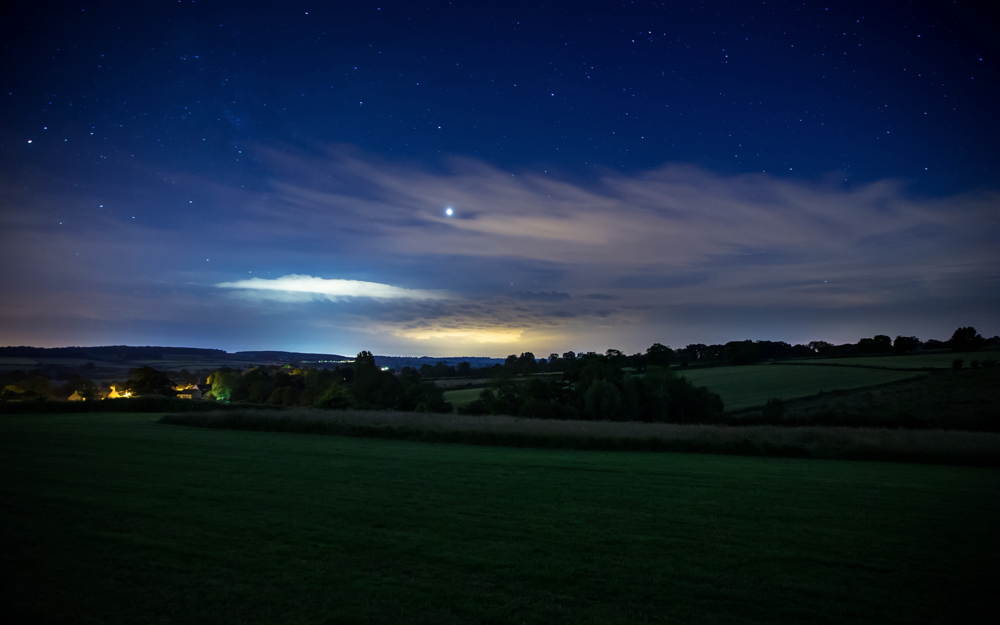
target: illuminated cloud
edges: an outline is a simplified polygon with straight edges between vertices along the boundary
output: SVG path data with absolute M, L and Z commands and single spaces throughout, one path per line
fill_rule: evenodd
M 408 330 L 402 330 L 395 334 L 404 338 L 422 341 L 436 341 L 454 344 L 482 344 L 486 343 L 503 344 L 518 344 L 524 331 L 487 328 L 475 330 L 458 330 L 442 328 L 430 328 L 432 329 Z
M 354 280 L 336 279 L 327 279 L 305 275 L 293 274 L 274 279 L 265 279 L 257 278 L 216 284 L 218 288 L 239 289 L 260 293 L 261 297 L 290 301 L 294 301 L 294 295 L 319 296 L 335 301 L 344 298 L 357 298 L 426 300 L 445 299 L 449 296 L 441 291 L 435 291 L 408 289 L 380 283 Z M 293 294 L 292 299 L 287 296 Z

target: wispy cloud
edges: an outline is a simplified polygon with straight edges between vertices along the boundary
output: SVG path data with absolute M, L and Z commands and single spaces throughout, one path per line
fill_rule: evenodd
M 302 229 L 293 224 L 310 223 L 317 233 L 333 233 L 345 247 L 375 245 L 389 257 L 429 259 L 447 254 L 481 266 L 491 261 L 533 263 L 560 275 L 543 287 L 577 297 L 598 289 L 616 297 L 630 291 L 636 299 L 669 292 L 672 302 L 755 304 L 763 298 L 772 303 L 824 307 L 887 302 L 904 297 L 950 292 L 998 258 L 991 242 L 1000 232 L 995 209 L 1000 200 L 996 191 L 945 198 L 914 198 L 899 181 L 884 181 L 849 188 L 782 179 L 766 174 L 724 176 L 690 166 L 670 165 L 632 177 L 610 173 L 585 185 L 552 178 L 541 172 L 505 172 L 468 159 L 454 159 L 450 173 L 432 173 L 413 166 L 373 162 L 333 149 L 326 159 L 298 159 L 279 152 L 267 155 L 281 170 L 296 171 L 308 181 L 282 176 L 279 199 L 257 205 L 270 233 L 284 231 L 301 240 Z M 445 205 L 455 208 L 452 217 L 443 212 Z
M 533 292 L 529 291 L 523 292 L 519 291 L 514 293 L 514 297 L 520 300 L 542 302 L 556 302 L 571 299 L 570 294 L 555 291 L 543 292 Z
M 288 301 L 288 294 L 311 296 L 320 296 L 333 301 L 348 298 L 356 298 L 430 300 L 446 299 L 450 296 L 442 291 L 435 291 L 403 288 L 386 284 L 364 281 L 340 279 L 328 279 L 306 275 L 297 275 L 293 274 L 271 279 L 252 278 L 246 280 L 218 283 L 216 287 L 228 289 L 239 289 L 259 293 L 262 297 Z

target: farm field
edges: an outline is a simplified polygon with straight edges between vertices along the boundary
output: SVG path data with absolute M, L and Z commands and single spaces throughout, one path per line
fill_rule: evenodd
M 434 379 L 433 383 L 440 388 L 453 390 L 472 386 L 477 387 L 482 387 L 486 384 L 487 380 L 486 378 L 473 379 L 467 378 L 444 378 L 442 379 Z
M 847 390 L 899 381 L 923 375 L 919 372 L 869 369 L 846 367 L 764 364 L 766 365 L 728 366 L 681 370 L 674 371 L 697 385 L 705 386 L 722 397 L 727 411 L 740 410 L 762 405 L 769 399 L 776 398 L 787 400 L 813 395 L 822 391 Z M 468 404 L 479 398 L 482 388 L 446 390 L 443 398 L 457 407 Z M 817 364 L 840 363 L 849 359 L 840 359 L 835 361 L 809 361 Z M 865 360 L 882 360 L 871 358 Z
M 18 622 L 428 622 L 622 623 L 655 620 L 694 622 L 809 622 L 832 623 L 995 622 L 1000 606 L 991 580 L 1000 549 L 1000 470 L 907 464 L 695 455 L 534 450 L 192 428 L 155 424 L 158 414 L 0 416 L 0 559 L 6 572 L 4 610 Z
M 464 389 L 445 391 L 444 396 L 445 401 L 450 402 L 456 407 L 469 404 L 478 399 L 483 389 L 482 386 L 478 388 Z
M 950 352 L 930 354 L 920 354 L 899 356 L 895 355 L 828 359 L 816 359 L 794 360 L 787 361 L 794 363 L 806 363 L 820 365 L 855 365 L 894 368 L 939 368 L 950 369 L 954 360 L 963 359 L 964 366 L 968 367 L 972 360 L 977 360 L 1000 359 L 1000 351 L 980 351 L 978 352 Z
M 750 365 L 737 367 L 733 366 L 686 370 L 677 372 L 696 385 L 705 386 L 722 397 L 727 411 L 738 410 L 763 405 L 770 397 L 787 400 L 835 390 L 845 390 L 898 381 L 922 375 L 916 372 L 833 367 L 784 365 Z
M 33 358 L 11 357 L 0 357 L 0 368 L 5 369 L 25 369 L 43 366 L 51 364 L 69 366 L 78 366 L 93 362 L 95 366 L 108 367 L 118 367 L 123 366 L 118 363 L 113 363 L 95 359 L 65 358 Z
M 38 358 L 0 357 L 0 373 L 16 370 L 29 371 L 33 369 L 54 365 L 69 367 L 78 367 L 91 363 L 95 366 L 95 370 L 78 372 L 83 376 L 96 382 L 122 381 L 127 379 L 129 370 L 147 365 L 162 371 L 179 371 L 185 368 L 193 372 L 205 369 L 214 369 L 223 367 L 246 368 L 249 363 L 245 360 L 201 359 L 132 360 L 128 361 L 108 361 L 97 359 L 75 358 Z

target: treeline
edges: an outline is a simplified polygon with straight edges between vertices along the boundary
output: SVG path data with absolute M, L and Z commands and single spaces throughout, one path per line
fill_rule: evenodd
M 855 344 L 834 345 L 823 341 L 810 342 L 808 346 L 817 356 L 834 358 L 869 355 L 885 355 L 889 354 L 902 355 L 923 351 L 938 351 L 949 350 L 953 352 L 964 352 L 977 351 L 991 345 L 1000 345 L 1000 336 L 985 338 L 971 326 L 957 328 L 948 341 L 930 339 L 925 342 L 914 336 L 905 336 L 897 335 L 894 340 L 887 335 L 877 335 L 871 338 L 864 338 Z
M 422 381 L 419 372 L 404 369 L 400 376 L 377 367 L 371 353 L 363 350 L 351 364 L 332 369 L 318 368 L 293 368 L 289 365 L 263 365 L 242 370 L 226 367 L 214 370 L 166 372 L 147 366 L 131 369 L 125 382 L 113 382 L 114 397 L 176 397 L 180 394 L 193 394 L 192 386 L 203 399 L 226 403 L 295 407 L 314 407 L 336 409 L 381 409 L 429 412 L 452 412 L 452 405 L 444 401 L 443 391 L 432 383 Z M 65 399 L 74 393 L 86 400 L 97 399 L 109 394 L 91 380 L 77 375 L 60 386 L 53 385 L 41 369 L 33 372 L 13 371 L 0 375 L 0 401 Z
M 223 368 L 213 372 L 206 381 L 210 388 L 205 397 L 228 403 L 244 403 L 291 407 L 295 406 L 331 409 L 382 409 L 427 412 L 451 412 L 454 407 L 443 399 L 443 391 L 432 383 L 423 382 L 418 372 L 406 371 L 397 376 L 393 372 L 380 369 L 369 351 L 361 351 L 352 364 L 332 369 L 318 368 L 290 369 L 286 366 L 262 366 L 245 371 Z
M 492 372 L 494 380 L 464 412 L 472 414 L 504 414 L 534 418 L 675 422 L 712 421 L 724 412 L 721 398 L 703 387 L 696 387 L 670 371 L 664 346 L 654 345 L 644 355 L 644 365 L 637 371 L 625 371 L 630 359 L 613 349 L 604 355 L 586 354 L 557 360 L 563 368 L 563 375 L 520 378 L 516 374 L 537 372 L 537 363 L 529 354 L 516 357 Z M 164 372 L 148 366 L 132 369 L 126 381 L 114 384 L 115 396 L 137 398 L 172 398 L 195 389 L 205 399 L 227 404 L 255 406 L 310 407 L 325 409 L 373 409 L 450 413 L 454 406 L 444 400 L 442 388 L 424 380 L 421 371 L 436 377 L 447 377 L 452 371 L 468 374 L 474 371 L 463 362 L 459 367 L 427 366 L 418 370 L 406 367 L 398 373 L 378 367 L 372 354 L 363 350 L 351 364 L 333 368 L 293 368 L 289 365 L 264 365 L 243 370 L 225 367 L 209 372 Z M 73 391 L 86 400 L 101 397 L 99 386 L 82 377 L 71 379 L 57 392 L 46 378 L 18 372 L 4 374 L 2 400 L 48 399 L 54 395 L 64 398 Z
M 66 399 L 75 393 L 88 398 L 96 397 L 100 390 L 97 384 L 85 376 L 94 370 L 93 364 L 89 363 L 90 367 L 80 367 L 75 370 L 71 368 L 57 365 L 28 371 L 18 370 L 7 371 L 0 374 L 0 401 L 46 400 L 51 398 Z
M 75 393 L 83 399 L 95 399 L 102 396 L 102 388 L 91 379 L 101 374 L 101 370 L 91 363 L 75 367 L 50 363 L 32 370 L 13 370 L 0 373 L 0 401 L 16 401 L 53 399 L 66 400 Z M 172 389 L 176 385 L 196 384 L 205 381 L 211 371 L 207 369 L 191 373 L 186 368 L 178 372 L 161 372 L 150 367 L 129 370 L 129 379 L 123 383 L 111 383 L 122 392 L 130 391 L 132 387 L 146 389 L 154 387 L 158 390 L 149 393 L 173 397 L 177 393 Z
M 344 356 L 335 354 L 307 353 L 279 351 L 239 351 L 228 355 L 229 358 L 247 361 L 261 361 L 289 363 L 305 361 L 311 361 L 315 362 L 326 361 L 343 361 L 348 359 Z
M 536 376 L 521 380 L 509 375 L 500 375 L 482 392 L 479 399 L 461 408 L 460 412 L 473 415 L 490 414 L 546 419 L 573 419 L 611 421 L 639 421 L 684 423 L 714 421 L 721 417 L 724 407 L 721 397 L 706 388 L 694 385 L 677 375 L 656 357 L 662 353 L 663 346 L 655 345 L 646 352 L 656 364 L 642 367 L 642 372 L 625 371 L 629 359 L 614 349 L 603 355 L 593 353 L 556 360 L 565 366 L 560 380 L 550 376 Z
M 823 341 L 792 345 L 783 341 L 749 340 L 728 342 L 724 344 L 690 344 L 683 348 L 675 349 L 656 343 L 644 352 L 628 355 L 614 348 L 604 354 L 623 367 L 641 369 L 647 366 L 661 366 L 678 365 L 682 367 L 719 364 L 744 365 L 762 361 L 810 357 L 835 358 L 870 355 L 907 354 L 931 350 L 950 350 L 956 352 L 976 351 L 991 345 L 1000 345 L 1000 335 L 988 339 L 977 333 L 974 327 L 961 327 L 956 330 L 948 341 L 929 340 L 925 342 L 913 336 L 891 338 L 887 335 L 877 335 L 871 338 L 862 338 L 856 343 L 836 345 Z M 495 376 L 503 374 L 522 375 L 536 373 L 562 372 L 571 368 L 580 357 L 597 355 L 592 352 L 579 354 L 569 351 L 561 355 L 554 353 L 545 358 L 538 359 L 530 352 L 508 356 L 503 365 L 497 365 L 480 373 Z
M 198 396 L 223 402 L 292 407 L 349 408 L 433 412 L 450 412 L 453 406 L 443 399 L 443 391 L 426 379 L 457 377 L 485 377 L 494 380 L 478 400 L 463 410 L 477 414 L 506 414 L 539 418 L 575 418 L 609 420 L 683 421 L 707 419 L 723 411 L 719 397 L 672 374 L 671 367 L 737 365 L 786 358 L 825 357 L 908 353 L 930 350 L 973 351 L 1000 343 L 1000 337 L 985 339 L 972 327 L 960 327 L 948 341 L 921 341 L 916 337 L 877 335 L 854 344 L 834 345 L 819 340 L 798 346 L 778 341 L 735 341 L 715 345 L 693 344 L 676 350 L 656 342 L 643 353 L 629 355 L 612 348 L 603 354 L 566 352 L 539 359 L 530 352 L 510 356 L 493 367 L 473 368 L 467 361 L 451 367 L 444 362 L 394 372 L 379 368 L 371 352 L 361 351 L 353 363 L 327 368 L 293 368 L 291 364 L 251 366 L 248 370 L 225 368 L 195 372 L 162 372 L 148 366 L 130 370 L 127 381 L 114 384 L 119 395 L 177 397 L 180 388 L 197 384 Z M 56 364 L 32 371 L 10 371 L 0 375 L 0 401 L 79 397 L 92 400 L 109 395 L 89 378 L 97 373 L 92 362 L 75 369 Z M 61 348 L 66 349 L 121 349 L 117 348 Z M 187 348 L 164 348 L 191 351 Z

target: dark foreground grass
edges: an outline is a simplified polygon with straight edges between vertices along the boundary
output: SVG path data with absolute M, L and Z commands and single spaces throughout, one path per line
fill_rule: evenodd
M 480 416 L 374 411 L 267 410 L 259 409 L 163 415 L 162 423 L 208 428 L 367 437 L 427 442 L 582 450 L 675 452 L 856 460 L 877 460 L 1000 467 L 1000 433 L 933 430 L 766 425 L 722 425 L 546 420 L 496 416 Z
M 964 467 L 725 456 L 567 451 L 448 445 L 344 437 L 172 427 L 155 423 L 156 414 L 0 416 L 0 558 L 3 574 L 1 609 L 9 622 L 312 623 L 615 623 L 638 622 L 840 623 L 997 622 L 996 567 L 1000 550 L 1000 470 Z

